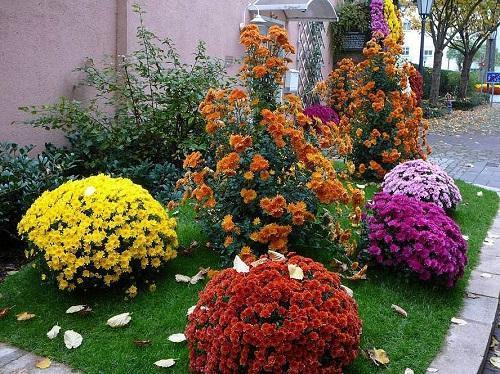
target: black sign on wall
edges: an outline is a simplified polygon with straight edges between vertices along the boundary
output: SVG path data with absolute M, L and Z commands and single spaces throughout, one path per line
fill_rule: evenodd
M 365 33 L 355 32 L 347 32 L 342 38 L 342 49 L 345 51 L 359 51 L 363 50 L 366 39 L 366 35 Z

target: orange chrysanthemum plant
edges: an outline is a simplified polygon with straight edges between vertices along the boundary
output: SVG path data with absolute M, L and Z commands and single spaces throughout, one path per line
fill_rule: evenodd
M 398 57 L 401 53 L 401 48 L 390 36 L 383 41 L 381 33 L 376 33 L 373 39 L 369 41 L 363 51 L 365 59 L 356 65 L 351 59 L 345 59 L 339 62 L 337 68 L 331 72 L 326 81 L 318 83 L 317 89 L 323 99 L 341 115 L 340 125 L 350 129 L 352 140 L 352 153 L 346 157 L 355 164 L 357 174 L 368 179 L 380 179 L 395 166 L 404 161 L 419 158 L 425 159 L 431 150 L 426 141 L 428 124 L 423 118 L 423 110 L 418 106 L 415 94 L 410 90 L 409 79 L 418 73 L 410 63 L 398 64 Z
M 286 252 L 292 249 L 298 251 L 302 242 L 310 247 L 317 238 L 323 239 L 329 236 L 319 230 L 329 230 L 330 238 L 342 240 L 344 247 L 351 251 L 354 245 L 348 230 L 332 220 L 332 216 L 346 212 L 354 223 L 359 222 L 363 200 L 362 192 L 341 181 L 346 175 L 335 170 L 332 162 L 325 157 L 324 149 L 334 147 L 346 154 L 350 149 L 349 136 L 333 123 L 326 123 L 312 127 L 312 121 L 304 115 L 300 98 L 287 94 L 282 101 L 278 99 L 280 85 L 287 70 L 287 53 L 294 52 L 284 29 L 274 26 L 269 29 L 268 35 L 261 35 L 257 27 L 252 25 L 243 28 L 241 42 L 247 50 L 241 73 L 241 87 L 230 90 L 210 90 L 199 108 L 206 121 L 206 132 L 212 144 L 205 158 L 198 151 L 188 155 L 184 161 L 185 175 L 177 184 L 185 189 L 184 198 L 194 200 L 202 223 L 208 231 L 213 246 L 222 253 L 225 260 L 232 260 L 237 253 L 259 255 L 270 250 Z M 321 204 L 333 204 L 333 215 Z

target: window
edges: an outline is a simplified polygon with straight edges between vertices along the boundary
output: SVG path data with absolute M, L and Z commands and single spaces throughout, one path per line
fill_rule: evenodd
M 407 31 L 410 30 L 412 30 L 411 22 L 408 20 L 404 20 L 403 25 L 403 29 Z
M 403 55 L 407 56 L 409 55 L 409 51 L 410 51 L 409 47 L 403 47 Z
M 432 56 L 433 54 L 433 50 L 424 50 L 424 55 L 427 56 Z

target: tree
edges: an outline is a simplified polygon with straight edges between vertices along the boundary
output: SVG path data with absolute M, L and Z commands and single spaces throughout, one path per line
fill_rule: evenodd
M 483 0 L 435 0 L 430 17 L 430 29 L 433 42 L 435 48 L 430 93 L 429 97 L 431 105 L 436 105 L 439 95 L 441 69 L 442 61 L 445 49 L 456 36 L 459 31 L 463 29 L 476 9 Z M 459 18 L 459 12 L 463 12 Z
M 446 57 L 450 60 L 455 60 L 456 63 L 458 67 L 459 71 L 462 71 L 463 61 L 463 54 L 457 49 L 455 49 L 451 44 L 449 48 L 448 48 Z
M 450 41 L 450 46 L 461 54 L 463 63 L 461 70 L 461 75 L 458 96 L 461 98 L 466 97 L 468 86 L 471 67 L 475 57 L 492 32 L 495 31 L 500 24 L 500 7 L 497 0 L 483 0 L 466 22 L 463 23 L 463 28 L 457 30 L 456 37 Z M 464 12 L 459 12 L 458 17 L 462 16 Z

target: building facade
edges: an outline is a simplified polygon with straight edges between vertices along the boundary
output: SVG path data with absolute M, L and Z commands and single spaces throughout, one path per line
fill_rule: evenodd
M 224 59 L 229 73 L 236 73 L 243 50 L 239 43 L 239 29 L 259 14 L 267 21 L 262 27 L 279 24 L 287 28 L 291 38 L 303 58 L 308 58 L 307 50 L 311 45 L 311 31 L 304 31 L 309 22 L 327 23 L 336 19 L 335 9 L 338 5 L 336 0 L 251 0 L 188 0 L 24 0 L 3 2 L 0 11 L 0 111 L 0 140 L 22 144 L 42 145 L 46 142 L 63 143 L 64 139 L 61 133 L 11 123 L 26 119 L 26 115 L 18 110 L 19 106 L 37 105 L 55 102 L 61 96 L 83 101 L 93 94 L 88 89 L 77 84 L 82 77 L 73 71 L 89 57 L 97 61 L 105 57 L 127 54 L 137 48 L 136 31 L 140 18 L 131 10 L 134 3 L 139 3 L 145 12 L 145 25 L 159 36 L 171 38 L 182 58 L 189 63 L 199 39 L 206 42 L 208 55 Z M 332 60 L 329 51 L 328 27 L 321 27 L 319 40 L 315 32 L 316 48 L 320 43 L 322 65 L 321 74 L 326 74 L 332 69 Z M 301 77 L 305 76 L 300 59 L 295 59 L 290 67 L 300 71 Z

